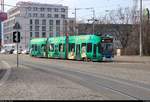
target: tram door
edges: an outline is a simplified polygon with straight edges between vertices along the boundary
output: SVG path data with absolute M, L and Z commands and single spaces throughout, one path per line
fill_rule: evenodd
M 113 45 L 110 43 L 103 43 L 103 56 L 107 58 L 109 58 L 113 57 Z
M 54 49 L 54 55 L 56 59 L 59 55 L 59 50 L 58 45 L 55 45 L 55 49 L 54 47 L 55 51 Z
M 95 43 L 94 46 L 93 57 L 96 57 L 96 53 L 97 45 Z
M 76 59 L 79 60 L 80 60 L 80 44 L 77 44 L 76 47 Z

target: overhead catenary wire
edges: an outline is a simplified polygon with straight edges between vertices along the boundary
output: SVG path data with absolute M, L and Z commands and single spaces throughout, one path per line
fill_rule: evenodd
M 80 12 L 84 12 L 82 10 L 85 10 L 89 8 L 92 8 L 92 7 L 84 7 L 84 8 L 79 8 L 79 12 L 78 13 Z M 9 7 L 21 7 L 17 5 L 15 6 L 15 5 L 11 5 L 6 3 L 4 4 L 5 6 L 9 6 Z M 69 8 L 64 10 L 68 10 L 71 15 L 71 12 L 74 12 L 74 10 L 75 8 Z M 102 11 L 98 12 L 96 11 L 96 14 L 102 13 L 102 14 L 99 15 L 99 16 L 101 15 L 102 16 L 103 13 L 107 13 Z M 98 9 L 101 9 L 105 7 L 93 7 L 96 8 L 96 10 Z M 59 1 L 57 1 L 57 3 L 62 2 L 59 0 Z M 22 6 L 26 8 L 26 7 L 29 7 L 29 6 Z M 83 16 L 80 14 L 82 16 L 83 19 Z M 110 9 L 109 11 L 111 11 Z M 63 2 L 64 0 L 62 1 Z M 103 12 L 103 13 L 102 12 Z M 104 15 L 105 15 L 105 14 Z M 85 19 L 86 19 L 86 18 Z

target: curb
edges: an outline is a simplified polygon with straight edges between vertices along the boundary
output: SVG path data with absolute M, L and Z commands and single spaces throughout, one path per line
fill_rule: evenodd
M 146 64 L 150 64 L 150 62 L 148 61 L 124 61 L 118 60 L 114 60 L 114 62 L 119 63 L 139 63 Z

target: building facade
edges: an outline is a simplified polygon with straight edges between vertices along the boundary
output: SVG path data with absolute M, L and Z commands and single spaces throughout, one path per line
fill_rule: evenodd
M 4 45 L 11 44 L 13 44 L 13 38 L 12 36 L 14 31 L 13 27 L 15 23 L 16 22 L 17 22 L 21 25 L 21 29 L 19 30 L 21 33 L 21 41 L 19 45 L 19 48 L 22 49 L 27 49 L 29 46 L 30 39 L 34 38 L 51 37 L 62 36 L 67 32 L 72 32 L 73 35 L 74 29 L 74 18 L 68 18 L 68 8 L 67 6 L 52 4 L 46 4 L 31 2 L 19 2 L 15 5 L 17 6 L 12 8 L 7 12 L 8 14 L 8 19 L 3 22 L 3 38 Z

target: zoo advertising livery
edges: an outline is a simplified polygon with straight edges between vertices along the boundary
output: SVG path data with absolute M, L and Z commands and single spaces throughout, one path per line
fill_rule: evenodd
M 63 59 L 80 60 L 85 60 L 98 61 L 102 61 L 105 59 L 112 59 L 113 55 L 113 38 L 109 37 L 103 37 L 95 35 L 80 35 L 78 36 L 66 36 L 58 37 L 40 38 L 35 38 L 30 41 L 30 56 L 48 58 L 58 58 Z

